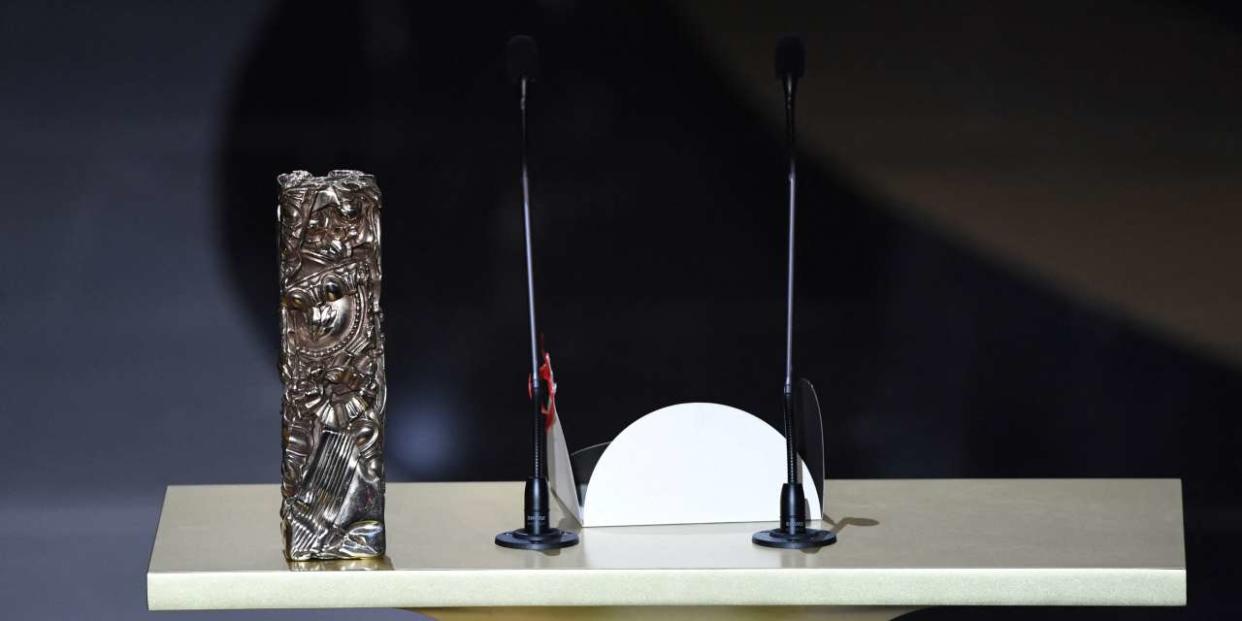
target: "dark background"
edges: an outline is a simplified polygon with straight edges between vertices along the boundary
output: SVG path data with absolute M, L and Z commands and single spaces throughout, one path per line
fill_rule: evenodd
M 17 618 L 138 619 L 146 614 L 143 577 L 164 485 L 278 480 L 275 175 L 293 169 L 358 168 L 375 174 L 385 195 L 383 262 L 390 395 L 387 463 L 389 480 L 518 479 L 526 464 L 526 339 L 514 90 L 503 80 L 503 41 L 521 31 L 538 37 L 545 62 L 532 99 L 534 221 L 540 321 L 556 363 L 559 404 L 572 447 L 606 441 L 643 413 L 683 400 L 727 402 L 776 423 L 782 369 L 784 213 L 779 90 L 771 75 L 770 46 L 779 31 L 805 33 L 809 66 L 799 101 L 803 126 L 796 365 L 820 389 L 831 477 L 1179 477 L 1184 486 L 1191 607 L 1153 610 L 940 609 L 909 618 L 1223 618 L 1242 613 L 1236 599 L 1242 506 L 1235 449 L 1242 425 L 1242 284 L 1236 279 L 1242 154 L 1242 18 L 1225 2 L 924 3 L 920 2 L 602 2 L 406 3 L 378 0 L 317 5 L 299 2 L 121 3 L 105 6 L 20 2 L 0 6 L 0 178 L 8 194 L 0 236 L 1 413 L 9 433 L 0 457 L 0 597 Z M 173 614 L 210 618 L 338 618 L 340 613 Z M 390 611 L 359 611 L 350 618 L 409 618 Z

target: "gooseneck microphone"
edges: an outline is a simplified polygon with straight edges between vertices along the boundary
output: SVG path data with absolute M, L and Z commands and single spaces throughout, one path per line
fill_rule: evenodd
M 800 37 L 786 35 L 778 40 L 775 52 L 776 77 L 782 81 L 785 105 L 787 154 L 788 160 L 788 213 L 785 377 L 784 381 L 782 407 L 786 448 L 787 482 L 782 486 L 780 502 L 780 524 L 778 528 L 755 533 L 751 540 L 756 544 L 767 547 L 799 549 L 820 547 L 835 542 L 837 536 L 831 531 L 807 528 L 807 502 L 804 494 L 796 448 L 798 444 L 795 407 L 795 383 L 793 367 L 793 327 L 795 232 L 797 175 L 796 162 L 795 101 L 797 82 L 804 74 L 805 52 Z
M 508 76 L 519 88 L 519 103 L 521 123 L 521 163 L 520 178 L 522 191 L 531 358 L 530 392 L 533 405 L 533 458 L 532 471 L 525 484 L 523 528 L 499 533 L 495 539 L 497 545 L 515 549 L 542 550 L 567 547 L 578 543 L 578 535 L 550 526 L 550 501 L 551 491 L 546 477 L 547 467 L 547 441 L 544 411 L 551 389 L 540 377 L 533 269 L 528 158 L 527 106 L 529 86 L 538 77 L 538 51 L 534 40 L 530 36 L 518 35 L 509 40 L 506 51 Z

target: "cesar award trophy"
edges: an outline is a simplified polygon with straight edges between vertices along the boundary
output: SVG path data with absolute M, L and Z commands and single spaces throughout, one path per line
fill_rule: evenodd
M 386 386 L 380 293 L 380 193 L 373 177 L 356 171 L 337 170 L 319 178 L 301 170 L 279 176 L 280 284 L 281 349 L 280 372 L 283 383 L 282 422 L 283 453 L 281 517 L 286 557 L 292 561 L 373 558 L 385 553 L 383 451 Z

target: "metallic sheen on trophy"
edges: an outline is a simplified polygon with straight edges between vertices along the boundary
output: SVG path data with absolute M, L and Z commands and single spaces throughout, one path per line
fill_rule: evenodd
M 356 171 L 336 170 L 319 178 L 301 170 L 279 176 L 281 335 L 280 373 L 283 382 L 282 423 L 283 450 L 281 514 L 286 556 L 293 561 L 382 557 L 385 551 L 383 450 L 386 386 L 381 309 L 380 226 L 381 195 L 373 177 Z

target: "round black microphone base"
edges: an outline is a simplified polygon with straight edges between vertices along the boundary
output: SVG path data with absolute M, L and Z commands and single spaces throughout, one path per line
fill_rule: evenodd
M 764 547 L 794 549 L 805 549 L 822 547 L 834 543 L 837 538 L 833 532 L 825 530 L 813 529 L 806 529 L 796 533 L 789 533 L 781 528 L 756 532 L 751 539 L 753 543 Z
M 563 548 L 573 546 L 579 543 L 579 536 L 575 533 L 555 528 L 549 528 L 540 534 L 532 534 L 524 528 L 498 534 L 495 539 L 495 544 L 508 548 L 530 550 L 543 550 Z

